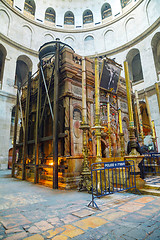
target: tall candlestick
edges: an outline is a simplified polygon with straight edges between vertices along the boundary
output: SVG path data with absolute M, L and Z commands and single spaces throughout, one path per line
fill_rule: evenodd
M 119 132 L 122 133 L 123 133 L 122 122 L 121 111 L 120 107 L 118 110 L 119 118 Z
M 140 127 L 140 134 L 142 139 L 142 143 L 144 139 L 143 129 L 142 118 L 140 110 L 139 102 L 138 97 L 138 93 L 136 89 L 135 93 L 136 99 L 137 111 L 138 115 L 138 119 Z
M 153 132 L 152 126 L 151 117 L 150 109 L 148 99 L 146 91 L 145 94 L 145 99 L 147 111 L 150 125 L 152 132 Z
M 129 122 L 129 135 L 131 147 L 131 150 L 130 155 L 138 155 L 138 152 L 136 150 L 136 144 L 137 146 L 135 139 L 135 132 L 133 113 L 132 104 L 131 93 L 131 89 L 129 75 L 128 64 L 126 60 L 124 63 L 125 76 L 126 84 L 127 96 L 128 106 Z
M 85 125 L 86 122 L 87 116 L 86 99 L 86 68 L 85 59 L 86 58 L 82 57 L 82 121 Z
M 158 102 L 159 110 L 160 113 L 160 97 L 159 84 L 157 81 L 155 84 L 156 93 Z
M 79 190 L 88 190 L 88 192 L 91 188 L 91 173 L 89 167 L 88 160 L 88 156 L 87 139 L 87 132 L 89 128 L 89 126 L 87 123 L 87 111 L 86 94 L 86 68 L 85 59 L 83 56 L 82 61 L 82 122 L 80 128 L 81 129 L 83 130 L 83 151 L 82 149 L 83 154 L 84 162 L 83 160 L 82 170 L 81 174 L 82 178 L 79 184 Z
M 130 81 L 129 76 L 128 65 L 127 61 L 124 61 L 125 76 L 126 82 L 127 97 L 128 105 L 129 122 L 130 127 L 134 127 L 133 112 L 132 106 L 131 91 Z
M 99 93 L 99 66 L 98 59 L 99 58 L 95 57 L 95 124 L 99 124 L 100 120 L 99 118 L 100 116 L 100 108 Z
M 110 109 L 109 96 L 108 96 L 107 109 L 107 114 L 108 124 L 108 128 L 109 130 L 111 126 L 110 123 Z
M 110 108 L 109 97 L 109 93 L 107 96 L 107 111 L 108 125 L 108 131 L 109 145 L 109 156 L 112 157 L 112 151 L 111 146 L 112 148 L 111 135 L 111 130 L 110 115 Z
M 154 120 L 151 121 L 152 125 L 152 136 L 155 140 L 156 136 L 155 133 L 155 129 Z

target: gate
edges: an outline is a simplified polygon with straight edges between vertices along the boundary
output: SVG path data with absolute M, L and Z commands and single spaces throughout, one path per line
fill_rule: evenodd
M 133 160 L 129 160 L 127 161 L 111 162 L 107 162 L 93 163 L 91 166 L 91 171 L 92 191 L 92 201 L 87 206 L 96 207 L 98 210 L 99 208 L 94 200 L 95 198 L 99 198 L 107 195 L 115 193 L 113 192 L 118 192 L 126 190 L 133 188 L 138 191 L 136 188 L 136 183 L 135 170 L 134 161 Z
M 142 165 L 144 173 L 144 177 L 146 175 L 154 175 L 152 174 L 156 175 L 160 174 L 160 153 L 150 153 L 149 155 L 144 157 L 142 161 Z

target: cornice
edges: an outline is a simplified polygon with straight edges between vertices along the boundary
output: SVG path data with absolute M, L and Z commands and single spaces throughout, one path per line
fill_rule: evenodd
M 155 86 L 156 81 L 154 84 L 146 88 L 139 91 L 138 90 L 138 94 L 140 97 L 144 96 L 145 91 L 147 93 L 148 93 L 152 91 L 156 91 Z M 159 87 L 160 87 L 160 82 L 157 82 Z
M 33 50 L 22 45 L 12 40 L 1 33 L 0 34 L 0 39 L 1 39 L 7 43 L 9 45 L 15 46 L 14 47 L 19 49 L 34 56 L 38 57 L 38 51 Z
M 2 90 L 0 90 L 0 97 L 6 97 L 4 98 L 9 99 L 13 101 L 14 100 L 16 100 L 16 96 L 10 93 L 8 93 Z
M 140 42 L 154 32 L 160 25 L 160 16 L 150 27 L 141 34 L 132 40 L 125 44 L 119 47 L 112 50 L 106 52 L 102 52 L 95 55 L 100 56 L 105 55 L 110 56 L 114 54 L 116 54 L 126 50 L 132 47 Z M 27 53 L 29 53 L 34 56 L 38 57 L 38 51 L 33 50 L 22 45 L 12 40 L 1 33 L 0 34 L 0 38 L 5 41 L 8 45 L 11 45 L 17 48 L 22 50 Z M 92 58 L 96 56 L 94 55 L 88 55 L 87 57 L 88 57 Z
M 51 27 L 46 25 L 43 23 L 39 23 L 34 20 L 28 18 L 20 12 L 8 4 L 5 0 L 1 0 L 3 4 L 13 12 L 18 15 L 18 16 L 31 23 L 34 25 L 38 26 L 45 29 L 57 32 L 70 33 L 78 33 L 89 32 L 101 29 L 109 26 L 115 23 L 125 17 L 138 7 L 144 0 L 140 0 L 136 3 L 129 9 L 124 13 L 123 13 L 118 17 L 108 22 L 104 23 L 102 23 L 99 25 L 98 26 L 96 25 L 93 27 L 84 28 L 72 29 L 63 29 L 65 28 L 60 29 L 55 27 Z
M 150 27 L 141 34 L 132 40 L 123 45 L 122 45 L 119 47 L 109 51 L 96 54 L 96 56 L 102 56 L 104 55 L 111 56 L 111 55 L 119 53 L 128 49 L 132 47 L 140 42 L 154 32 L 160 25 L 160 16 Z M 91 58 L 95 57 L 95 55 L 87 55 L 87 57 L 91 57 Z

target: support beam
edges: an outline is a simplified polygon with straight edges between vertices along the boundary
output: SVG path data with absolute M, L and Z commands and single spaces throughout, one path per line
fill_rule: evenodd
M 13 147 L 12 162 L 12 176 L 13 178 L 15 173 L 15 169 L 16 153 L 16 147 L 17 131 L 18 118 L 19 106 L 19 92 L 18 94 L 19 89 L 17 89 L 17 93 L 16 106 L 15 119 L 14 130 L 14 134 Z
M 25 120 L 23 136 L 23 148 L 22 157 L 23 161 L 22 174 L 22 180 L 25 180 L 26 176 L 25 177 L 26 165 L 27 153 L 27 149 L 28 133 L 28 129 L 29 113 L 29 109 L 30 99 L 31 83 L 31 71 L 29 74 L 28 80 L 27 95 L 26 99 L 25 116 Z
M 59 90 L 59 51 L 60 45 L 57 41 L 56 46 L 55 63 L 54 83 L 54 102 L 53 111 L 54 115 L 53 126 L 53 189 L 58 189 L 58 108 Z
M 39 156 L 39 116 L 40 100 L 40 95 L 41 79 L 41 73 L 39 73 L 38 89 L 37 92 L 37 100 L 36 115 L 35 131 L 35 161 L 34 176 L 34 183 L 37 183 L 38 181 L 38 172 Z M 42 64 L 42 61 L 39 63 Z

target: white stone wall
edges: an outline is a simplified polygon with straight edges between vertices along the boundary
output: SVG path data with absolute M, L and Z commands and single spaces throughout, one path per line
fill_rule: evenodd
M 68 0 L 64 1 L 60 0 L 35 0 L 36 8 L 35 17 L 33 21 L 23 15 L 24 0 L 15 0 L 12 8 L 3 0 L 0 3 L 0 43 L 5 47 L 7 54 L 5 61 L 5 67 L 3 77 L 2 90 L 0 90 L 0 119 L 1 137 L 0 147 L 5 141 L 6 145 L 1 150 L 0 161 L 5 159 L 7 167 L 7 161 L 9 141 L 9 134 L 11 114 L 9 109 L 13 106 L 15 101 L 13 97 L 17 94 L 14 86 L 16 62 L 18 57 L 22 55 L 27 56 L 32 62 L 32 72 L 37 71 L 38 57 L 38 48 L 47 41 L 51 41 L 57 38 L 69 44 L 74 48 L 76 53 L 83 55 L 105 54 L 111 58 L 116 58 L 116 62 L 123 64 L 129 51 L 135 48 L 139 50 L 141 59 L 144 81 L 134 86 L 134 90 L 136 89 L 139 91 L 154 85 L 157 80 L 157 76 L 155 68 L 152 50 L 151 46 L 151 42 L 155 34 L 160 31 L 160 27 L 158 27 L 158 20 L 160 26 L 160 7 L 159 0 L 141 0 L 133 1 L 126 7 L 122 9 L 120 4 L 120 0 L 108 0 L 107 2 L 111 5 L 112 11 L 112 16 L 102 22 L 101 17 L 101 7 L 107 1 L 99 0 L 97 5 L 91 0 L 84 1 L 74 0 Z M 157 104 L 156 95 L 149 97 L 149 102 L 151 109 L 151 116 L 155 121 L 155 125 L 158 137 L 159 151 L 160 149 L 160 129 L 159 122 L 160 116 L 157 110 Z M 48 7 L 53 7 L 56 13 L 56 25 L 52 27 L 45 25 L 44 20 L 45 12 Z M 64 14 L 69 10 L 73 12 L 75 19 L 75 24 L 74 29 L 64 28 Z M 83 13 L 86 9 L 90 9 L 93 13 L 94 24 L 83 26 Z M 93 37 L 94 41 L 90 41 L 91 46 L 86 45 L 85 38 L 89 36 Z M 124 77 L 124 71 L 120 74 Z M 42 20 L 41 24 L 37 19 Z M 19 7 L 22 11 L 18 10 Z M 76 26 L 82 26 L 77 28 Z M 62 27 L 56 26 L 61 25 Z

